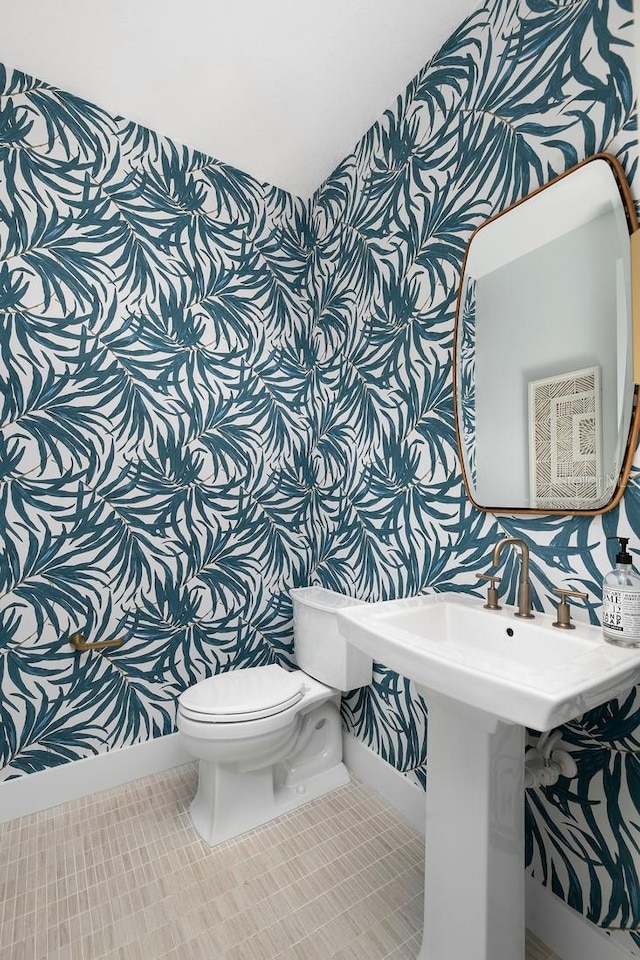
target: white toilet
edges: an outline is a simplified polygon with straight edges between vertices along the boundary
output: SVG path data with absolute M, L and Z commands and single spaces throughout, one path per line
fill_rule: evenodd
M 198 790 L 190 808 L 191 820 L 203 840 L 212 845 L 231 839 L 350 781 L 342 759 L 342 738 L 339 694 L 371 683 L 372 658 L 348 646 L 337 630 L 335 610 L 361 602 L 317 586 L 291 590 L 294 615 L 294 656 L 299 669 L 290 672 L 277 665 L 234 670 L 205 679 L 183 692 L 179 699 L 177 726 L 187 750 L 200 761 Z

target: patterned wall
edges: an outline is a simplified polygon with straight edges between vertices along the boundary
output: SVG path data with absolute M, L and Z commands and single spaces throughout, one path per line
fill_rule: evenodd
M 451 353 L 457 284 L 466 241 L 477 223 L 576 162 L 600 149 L 615 152 L 633 179 L 636 134 L 630 71 L 632 21 L 629 0 L 492 0 L 466 21 L 307 205 L 225 166 L 18 73 L 0 76 L 0 210 L 1 428 L 0 713 L 3 775 L 14 776 L 172 730 L 177 692 L 207 673 L 288 656 L 291 640 L 288 586 L 311 581 L 374 600 L 430 590 L 478 592 L 475 575 L 489 566 L 492 544 L 505 532 L 530 540 L 536 605 L 551 610 L 553 584 L 588 590 L 591 600 L 576 616 L 597 622 L 602 574 L 611 566 L 604 539 L 619 530 L 640 543 L 639 473 L 635 472 L 621 508 L 600 519 L 496 518 L 472 510 L 462 489 L 453 425 Z M 579 765 L 579 778 L 528 795 L 528 856 L 534 873 L 591 920 L 613 928 L 639 925 L 637 850 L 639 702 L 635 690 L 625 700 L 594 711 L 563 731 Z M 424 784 L 426 707 L 409 682 L 378 665 L 373 686 L 345 699 L 346 726 L 409 777 Z M 70 630 L 86 627 L 92 639 L 123 635 L 123 646 L 106 654 L 73 654 L 67 641 Z M 505 601 L 514 603 L 518 567 L 509 556 L 502 571 Z
M 502 534 L 524 537 L 531 545 L 536 606 L 551 611 L 555 584 L 589 592 L 590 599 L 576 618 L 598 622 L 602 578 L 614 558 L 604 539 L 620 530 L 640 549 L 640 501 L 636 471 L 620 509 L 599 518 L 496 518 L 473 511 L 464 495 L 455 445 L 452 397 L 452 344 L 457 288 L 466 241 L 477 224 L 581 159 L 601 150 L 617 154 L 631 180 L 635 172 L 636 129 L 631 78 L 632 26 L 630 2 L 592 0 L 570 3 L 493 0 L 468 19 L 316 194 L 312 211 L 313 256 L 309 266 L 314 318 L 312 337 L 317 363 L 314 384 L 316 515 L 314 522 L 314 574 L 324 585 L 377 600 L 429 590 L 457 590 L 481 596 L 475 573 L 488 570 L 492 546 Z M 640 701 L 635 690 L 625 699 L 592 712 L 566 728 L 563 737 L 579 764 L 579 778 L 529 793 L 527 805 L 527 856 L 534 874 L 591 920 L 612 928 L 639 925 L 638 850 Z M 413 780 L 425 781 L 424 729 L 427 710 L 410 683 L 378 665 L 373 686 L 345 699 L 343 712 L 348 728 Z M 505 600 L 514 604 L 518 567 L 512 555 L 501 570 Z
M 2 70 L 0 77 L 0 251 L 0 510 L 0 763 L 7 778 L 173 731 L 178 692 L 216 670 L 268 662 L 291 647 L 289 584 L 306 579 L 310 550 L 304 453 L 312 425 L 307 410 L 309 306 L 304 290 L 303 238 L 308 206 L 223 164 L 183 148 L 30 77 Z M 67 638 L 79 629 L 92 641 L 123 636 L 122 647 L 103 653 L 74 653 Z

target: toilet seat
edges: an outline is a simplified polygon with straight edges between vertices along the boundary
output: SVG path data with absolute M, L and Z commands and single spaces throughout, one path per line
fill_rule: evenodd
M 183 717 L 202 723 L 236 723 L 258 720 L 276 715 L 289 709 L 301 700 L 305 692 L 305 676 L 299 671 L 289 672 L 275 664 L 226 672 L 201 681 L 183 692 L 179 700 L 179 709 Z

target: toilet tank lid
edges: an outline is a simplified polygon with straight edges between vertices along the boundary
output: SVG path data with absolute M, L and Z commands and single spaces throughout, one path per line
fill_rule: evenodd
M 265 666 L 232 670 L 207 678 L 184 691 L 180 697 L 180 704 L 189 711 L 211 717 L 219 716 L 236 717 L 243 715 L 264 716 L 274 708 L 294 705 L 304 694 L 304 674 L 299 671 L 289 672 L 277 665 Z
M 362 605 L 365 601 L 360 600 L 319 586 L 307 586 L 305 587 L 293 588 L 289 592 L 292 599 L 322 610 L 331 611 L 356 605 Z

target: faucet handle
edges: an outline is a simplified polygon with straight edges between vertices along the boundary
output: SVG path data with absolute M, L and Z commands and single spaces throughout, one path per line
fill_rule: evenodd
M 569 597 L 584 599 L 588 599 L 588 593 L 553 587 L 552 592 L 559 595 L 561 599 L 557 606 L 556 619 L 552 626 L 563 629 L 575 629 L 575 625 L 572 623 L 570 609 L 567 599 Z
M 487 595 L 487 601 L 484 605 L 484 608 L 492 610 L 501 610 L 501 607 L 498 602 L 498 597 L 496 584 L 501 582 L 501 578 L 493 575 L 477 573 L 476 576 L 479 580 L 484 580 L 489 581 L 489 585 Z

